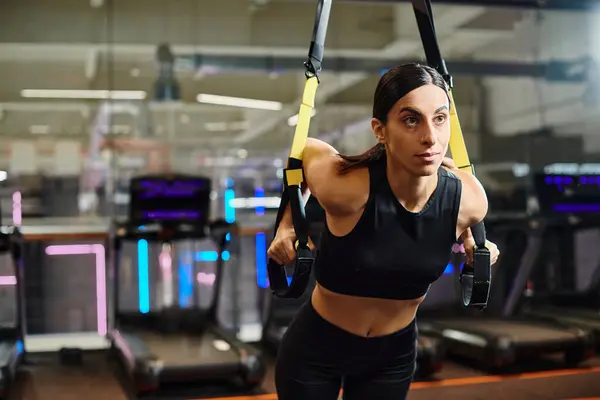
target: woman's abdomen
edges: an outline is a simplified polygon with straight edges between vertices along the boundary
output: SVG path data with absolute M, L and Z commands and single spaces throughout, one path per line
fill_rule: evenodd
M 318 284 L 312 295 L 312 303 L 315 310 L 326 320 L 342 329 L 359 336 L 366 337 L 374 337 L 388 335 L 406 327 L 414 320 L 417 309 L 425 296 L 411 300 L 393 300 L 353 296 L 335 293 Z

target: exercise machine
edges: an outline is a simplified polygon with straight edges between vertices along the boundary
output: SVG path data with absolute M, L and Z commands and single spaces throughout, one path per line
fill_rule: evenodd
M 182 175 L 153 175 L 133 178 L 130 187 L 130 205 L 128 221 L 117 228 L 115 243 L 115 326 L 112 333 L 113 343 L 120 353 L 138 392 L 158 390 L 161 384 L 171 382 L 205 382 L 217 380 L 241 380 L 245 389 L 253 389 L 261 383 L 266 370 L 262 356 L 256 349 L 237 339 L 234 332 L 227 332 L 217 325 L 217 306 L 223 283 L 223 271 L 226 246 L 236 240 L 237 226 L 223 221 L 208 222 L 211 181 L 202 177 Z M 185 248 L 184 241 L 196 242 L 211 240 L 217 248 L 211 260 L 217 263 L 216 269 L 208 286 L 213 285 L 209 308 L 201 309 L 197 300 L 200 294 L 198 274 L 194 274 L 195 261 L 188 260 L 188 271 L 182 272 L 174 256 L 179 248 Z M 138 247 L 138 279 L 131 279 L 131 268 L 125 268 L 123 247 L 129 243 Z M 128 308 L 125 294 L 137 291 L 139 304 Z M 151 268 L 150 254 L 158 255 L 158 268 Z M 182 281 L 186 286 L 188 292 L 183 300 L 181 296 Z M 173 293 L 181 293 L 177 302 Z M 125 285 L 134 280 L 138 285 Z M 157 245 L 158 251 L 152 251 Z
M 536 231 L 543 221 L 535 218 L 522 219 L 518 217 L 510 219 L 504 214 L 501 220 L 495 222 L 491 214 L 487 219 L 490 236 L 504 251 L 502 257 L 494 268 L 494 283 L 491 289 L 491 302 L 487 310 L 478 314 L 466 309 L 439 310 L 419 318 L 420 332 L 441 338 L 448 355 L 457 356 L 477 362 L 483 369 L 498 369 L 512 365 L 517 361 L 526 358 L 538 358 L 551 353 L 563 352 L 566 362 L 572 365 L 577 365 L 590 357 L 592 345 L 590 332 L 576 327 L 515 312 L 526 289 L 527 281 L 542 243 L 540 235 L 531 235 L 530 230 Z M 458 256 L 459 260 L 453 261 L 457 267 L 461 264 L 464 257 Z
M 22 317 L 23 295 L 21 288 L 21 273 L 22 237 L 17 227 L 0 226 L 0 254 L 4 255 L 9 254 L 12 262 L 12 273 L 1 276 L 0 291 L 3 314 L 0 330 L 0 398 L 5 398 L 10 388 L 11 382 L 15 376 L 18 365 L 22 360 L 24 333 Z
M 284 334 L 299 308 L 306 302 L 309 301 L 316 283 L 312 273 L 306 290 L 299 298 L 282 298 L 272 295 L 270 291 L 264 290 L 263 315 L 263 326 L 262 341 L 266 348 L 272 351 L 277 351 Z M 418 339 L 417 364 L 416 376 L 424 378 L 441 371 L 442 367 L 443 353 L 442 343 L 439 338 L 421 334 Z M 319 240 L 325 224 L 325 213 L 315 197 L 310 196 L 305 205 L 306 218 L 309 222 L 308 234 L 317 249 L 316 253 L 318 254 Z M 286 268 L 291 269 L 291 265 Z
M 537 233 L 545 243 L 543 249 L 553 249 L 549 255 L 547 250 L 538 256 L 538 263 L 535 267 L 534 276 L 530 279 L 523 307 L 524 312 L 528 315 L 578 327 L 593 332 L 596 350 L 600 350 L 600 255 L 597 249 L 597 240 L 600 235 L 600 216 L 596 213 L 600 206 L 600 192 L 597 185 L 598 174 L 572 173 L 536 174 L 535 183 L 538 201 L 542 213 L 548 220 L 543 230 Z M 592 233 L 586 241 L 583 237 L 578 247 L 578 233 Z M 578 260 L 577 253 L 585 253 L 586 260 Z

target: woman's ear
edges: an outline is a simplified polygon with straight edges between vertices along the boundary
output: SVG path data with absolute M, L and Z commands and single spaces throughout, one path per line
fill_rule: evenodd
M 383 144 L 385 144 L 385 127 L 383 123 L 376 118 L 372 118 L 371 123 L 372 130 L 376 139 L 378 143 Z

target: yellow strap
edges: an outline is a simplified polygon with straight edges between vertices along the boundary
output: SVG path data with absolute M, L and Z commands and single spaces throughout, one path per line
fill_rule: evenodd
M 313 76 L 306 80 L 299 112 L 298 115 L 298 122 L 296 126 L 292 145 L 290 153 L 290 158 L 302 160 L 304 150 L 308 136 L 312 111 L 314 107 L 315 97 L 319 82 L 317 77 Z
M 449 93 L 450 103 L 450 121 L 451 131 L 449 145 L 454 163 L 460 168 L 468 168 L 468 172 L 472 172 L 471 165 L 468 154 L 456 108 L 451 90 Z

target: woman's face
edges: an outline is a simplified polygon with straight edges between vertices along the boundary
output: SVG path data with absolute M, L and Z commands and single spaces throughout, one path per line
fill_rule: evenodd
M 428 84 L 413 90 L 396 102 L 388 114 L 388 121 L 384 126 L 378 119 L 373 119 L 372 124 L 374 133 L 378 141 L 385 144 L 388 155 L 416 176 L 428 176 L 436 173 L 446 153 L 450 134 L 449 111 L 449 101 L 446 92 L 433 84 Z

